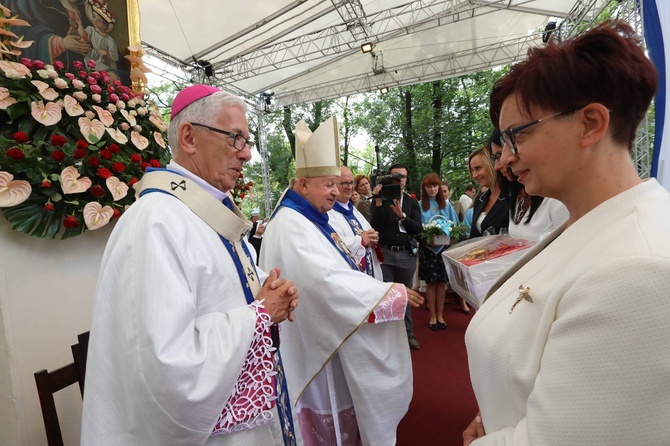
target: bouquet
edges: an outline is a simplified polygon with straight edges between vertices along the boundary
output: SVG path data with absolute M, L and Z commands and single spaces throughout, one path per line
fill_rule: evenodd
M 419 236 L 422 242 L 428 245 L 448 245 L 450 242 L 450 237 L 454 223 L 453 221 L 447 219 L 441 215 L 436 215 L 430 219 L 428 223 L 424 224 L 422 231 Z
M 3 39 L 3 46 L 10 51 L 0 51 L 0 120 L 7 124 L 0 135 L 0 208 L 14 229 L 33 236 L 55 239 L 62 226 L 66 229 L 60 234 L 63 239 L 102 227 L 121 215 L 135 199 L 132 188 L 147 168 L 164 166 L 171 156 L 165 141 L 167 126 L 156 108 L 146 103 L 141 94 L 111 78 L 105 71 L 95 71 L 95 61 L 75 62 L 76 72 L 68 72 L 60 61 L 56 61 L 51 65 L 38 60 L 20 59 L 21 50 L 32 43 L 18 40 Z M 9 23 L 16 24 L 17 18 L 8 19 L 9 11 L 0 5 L 0 14 L 6 35 L 14 36 L 9 29 Z M 142 48 L 131 48 L 131 57 L 137 58 Z

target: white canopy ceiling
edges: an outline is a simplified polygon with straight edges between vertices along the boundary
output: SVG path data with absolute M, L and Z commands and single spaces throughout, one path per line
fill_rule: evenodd
M 256 96 L 271 89 L 278 104 L 285 105 L 339 97 L 351 94 L 451 77 L 509 63 L 524 57 L 528 48 L 542 44 L 542 32 L 550 19 L 565 18 L 570 26 L 590 20 L 608 4 L 610 0 L 327 0 L 208 0 L 190 1 L 140 0 L 142 39 L 150 54 L 181 68 L 192 76 L 200 74 L 209 82 L 248 96 Z M 366 55 L 360 51 L 363 42 L 373 42 L 374 50 Z

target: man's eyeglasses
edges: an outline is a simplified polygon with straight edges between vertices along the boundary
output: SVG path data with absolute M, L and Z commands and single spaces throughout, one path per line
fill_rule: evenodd
M 518 149 L 516 146 L 516 135 L 520 132 L 541 122 L 560 115 L 574 112 L 584 107 L 578 107 L 567 110 L 552 114 L 552 115 L 515 127 L 506 130 L 501 132 L 501 138 L 500 142 L 502 147 L 507 147 L 511 150 L 514 155 L 518 155 Z
M 189 124 L 196 126 L 205 128 L 211 131 L 229 136 L 233 139 L 233 147 L 239 151 L 244 150 L 245 146 L 249 146 L 250 150 L 254 148 L 256 143 L 253 139 L 245 139 L 242 135 L 220 129 L 199 123 L 192 122 Z
M 354 181 L 349 181 L 347 182 L 341 182 L 339 183 L 341 187 L 345 188 L 346 187 L 353 187 L 355 183 Z

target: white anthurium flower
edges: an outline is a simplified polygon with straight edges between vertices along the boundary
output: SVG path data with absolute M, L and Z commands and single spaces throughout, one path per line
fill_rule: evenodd
M 69 95 L 65 95 L 63 102 L 65 110 L 68 115 L 72 117 L 77 116 L 84 114 L 84 110 L 77 99 Z
M 89 230 L 99 229 L 109 223 L 114 213 L 113 209 L 109 206 L 103 206 L 99 203 L 94 201 L 88 203 L 84 206 L 83 213 L 84 221 Z
M 82 134 L 86 140 L 90 143 L 94 144 L 98 142 L 102 137 L 105 131 L 105 127 L 103 123 L 97 119 L 90 119 L 87 117 L 80 117 L 78 121 L 79 127 Z
M 42 97 L 47 100 L 52 101 L 59 97 L 59 94 L 45 82 L 32 80 L 31 83 L 35 86 Z
M 61 172 L 60 177 L 61 186 L 64 193 L 65 194 L 81 193 L 89 189 L 93 182 L 87 177 L 80 177 L 80 174 L 74 166 L 68 166 Z
M 136 118 L 129 113 L 125 109 L 121 109 L 120 112 L 122 115 L 128 122 L 131 126 L 135 126 L 137 124 L 136 119 Z
M 154 131 L 153 133 L 154 139 L 162 148 L 166 148 L 166 144 L 162 135 L 160 132 Z
M 28 199 L 32 191 L 32 188 L 28 182 L 24 180 L 13 180 L 13 175 L 5 171 L 0 171 L 0 207 L 8 207 L 15 206 L 22 203 Z
M 117 201 L 123 198 L 127 195 L 129 189 L 128 185 L 122 182 L 115 176 L 112 176 L 106 179 L 106 184 L 113 198 L 113 201 Z
M 128 140 L 127 136 L 120 130 L 115 128 L 110 128 L 105 129 L 109 134 L 117 143 L 121 144 L 125 144 L 129 141 Z
M 141 151 L 148 147 L 149 143 L 149 140 L 138 132 L 136 131 L 132 131 L 131 134 L 131 140 L 134 145 Z
M 33 101 L 31 104 L 31 114 L 34 119 L 45 126 L 50 126 L 59 122 L 62 117 L 62 108 L 56 103 L 52 102 L 48 102 L 45 104 L 41 101 Z
M 91 107 L 96 111 L 98 118 L 105 126 L 105 127 L 109 127 L 114 123 L 114 119 L 111 112 L 102 108 L 103 107 L 96 106 Z
M 0 109 L 4 110 L 11 105 L 18 103 L 16 99 L 10 96 L 10 93 L 8 89 L 4 87 L 0 87 Z

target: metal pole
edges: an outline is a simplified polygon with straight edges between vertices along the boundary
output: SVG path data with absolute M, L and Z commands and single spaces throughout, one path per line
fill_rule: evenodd
M 272 214 L 272 191 L 270 182 L 269 167 L 269 158 L 267 148 L 267 134 L 265 126 L 265 121 L 264 117 L 265 113 L 264 109 L 265 101 L 261 94 L 257 101 L 256 111 L 258 124 L 259 152 L 261 156 L 262 170 L 262 178 L 264 197 L 265 216 L 268 217 Z

